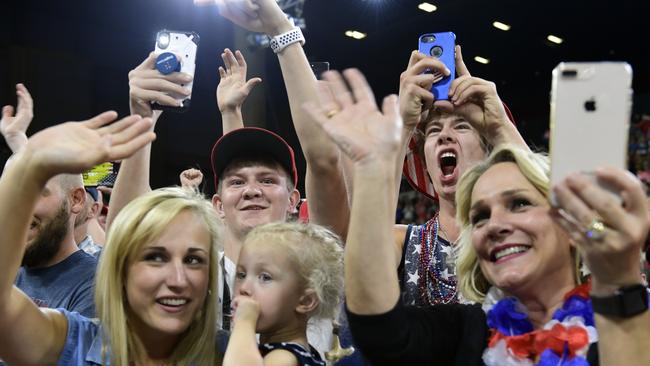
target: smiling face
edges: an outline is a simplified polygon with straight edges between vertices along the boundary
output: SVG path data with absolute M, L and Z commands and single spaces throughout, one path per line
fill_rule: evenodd
M 154 335 L 177 336 L 186 331 L 204 305 L 209 285 L 210 249 L 211 240 L 210 235 L 205 226 L 204 221 L 189 211 L 183 211 L 174 218 L 160 237 L 140 249 L 127 267 L 126 291 L 129 319 L 139 335 Z
M 299 199 L 298 191 L 290 187 L 289 177 L 279 165 L 273 166 L 266 164 L 245 164 L 235 166 L 224 171 L 219 187 L 219 192 L 213 198 L 213 205 L 225 223 L 228 230 L 240 233 L 246 233 L 255 227 L 267 223 L 286 220 L 288 214 L 293 211 Z
M 490 283 L 509 293 L 516 293 L 535 286 L 574 286 L 573 263 L 568 236 L 553 220 L 550 213 L 551 208 L 546 198 L 523 175 L 516 164 L 511 162 L 504 162 L 493 165 L 477 180 L 472 190 L 469 217 L 471 225 L 471 241 L 476 252 L 482 273 Z
M 480 136 L 476 129 L 462 117 L 451 114 L 444 114 L 437 119 L 427 124 L 425 131 L 424 151 L 428 174 L 438 195 L 445 199 L 453 201 L 457 183 L 461 175 L 472 166 L 485 159 L 486 151 L 482 145 Z
M 256 331 L 263 334 L 273 333 L 279 330 L 296 325 L 299 317 L 298 309 L 303 292 L 304 285 L 298 274 L 294 264 L 287 258 L 286 251 L 282 247 L 256 241 L 247 241 L 240 253 L 235 280 L 235 295 L 240 296 L 247 296 L 258 302 L 260 306 L 260 314 L 257 324 Z

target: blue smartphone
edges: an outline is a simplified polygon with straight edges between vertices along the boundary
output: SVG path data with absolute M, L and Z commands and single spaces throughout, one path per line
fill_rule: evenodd
M 455 77 L 455 41 L 456 35 L 452 32 L 442 32 L 438 33 L 432 33 L 424 34 L 419 37 L 419 44 L 418 48 L 420 52 L 426 55 L 435 57 L 445 64 L 450 71 L 450 75 L 445 77 L 441 80 L 433 84 L 431 90 L 436 100 L 449 100 L 448 96 L 450 85 Z

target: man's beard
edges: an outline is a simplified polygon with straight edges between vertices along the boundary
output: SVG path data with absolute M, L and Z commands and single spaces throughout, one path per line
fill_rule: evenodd
M 33 241 L 27 245 L 22 261 L 22 266 L 28 267 L 39 267 L 53 258 L 58 252 L 62 244 L 63 240 L 68 233 L 68 225 L 70 217 L 67 202 L 63 201 L 58 213 L 40 229 Z

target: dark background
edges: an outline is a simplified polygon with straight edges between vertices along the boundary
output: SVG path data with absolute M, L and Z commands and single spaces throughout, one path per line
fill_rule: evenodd
M 209 150 L 221 133 L 220 118 L 214 96 L 218 80 L 217 68 L 221 63 L 220 54 L 224 47 L 241 48 L 250 65 L 249 76 L 262 76 L 264 83 L 255 90 L 244 110 L 245 124 L 265 126 L 280 133 L 299 151 L 299 146 L 291 125 L 288 105 L 277 60 L 269 49 L 260 50 L 247 44 L 244 32 L 235 29 L 230 22 L 220 17 L 215 7 L 195 7 L 190 0 L 142 0 L 102 2 L 88 1 L 46 1 L 26 0 L 3 5 L 0 17 L 0 104 L 15 104 L 15 83 L 24 82 L 35 99 L 35 117 L 28 135 L 53 124 L 71 120 L 82 120 L 111 108 L 126 116 L 128 112 L 128 71 L 138 65 L 153 48 L 156 32 L 161 29 L 192 30 L 201 34 L 191 110 L 184 114 L 164 113 L 156 129 L 159 138 L 154 144 L 152 160 L 152 187 L 177 184 L 180 171 L 191 166 L 200 167 L 208 178 L 207 191 L 211 191 Z M 307 0 L 304 5 L 308 57 L 314 61 L 329 61 L 333 69 L 357 67 L 365 73 L 378 98 L 397 92 L 399 76 L 406 66 L 410 52 L 416 48 L 419 34 L 443 31 L 454 31 L 472 75 L 496 82 L 500 94 L 510 107 L 526 140 L 540 148 L 546 145 L 545 134 L 548 124 L 551 71 L 559 61 L 625 60 L 634 68 L 635 114 L 650 114 L 650 66 L 645 58 L 649 32 L 650 1 L 566 1 L 462 0 L 428 1 L 439 7 L 434 13 L 426 13 L 416 8 L 420 1 L 388 0 Z M 343 33 L 350 28 L 367 33 L 368 37 L 359 41 L 346 37 Z M 509 32 L 499 31 L 491 25 L 495 19 L 513 26 Z M 566 42 L 557 46 L 545 40 L 548 34 L 560 35 Z M 0 147 L 0 164 L 10 155 L 3 141 Z M 472 60 L 476 54 L 490 59 L 490 64 L 482 65 Z

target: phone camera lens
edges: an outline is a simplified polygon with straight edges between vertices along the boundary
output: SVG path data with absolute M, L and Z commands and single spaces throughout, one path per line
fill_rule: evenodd
M 429 35 L 422 37 L 422 42 L 425 43 L 430 43 L 435 42 L 436 38 L 434 35 Z
M 165 32 L 160 32 L 162 33 L 159 33 L 157 42 L 160 49 L 166 49 L 169 45 L 170 39 L 170 37 L 169 33 Z
M 430 53 L 433 56 L 437 58 L 438 58 L 443 54 L 443 50 L 442 47 L 438 46 L 435 46 L 431 48 Z
M 562 76 L 565 77 L 569 78 L 573 78 L 577 77 L 577 70 L 574 70 L 571 69 L 567 70 L 563 70 L 562 72 Z

